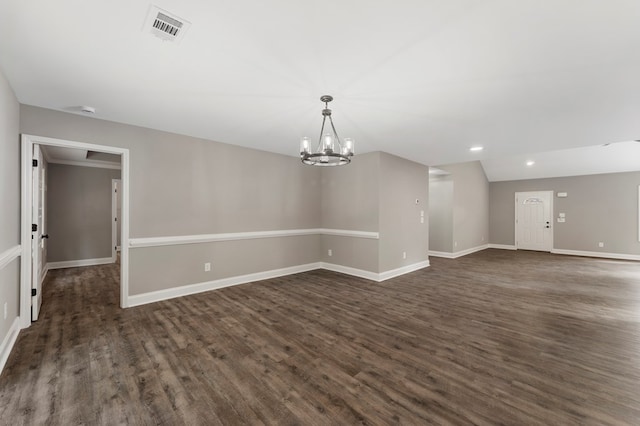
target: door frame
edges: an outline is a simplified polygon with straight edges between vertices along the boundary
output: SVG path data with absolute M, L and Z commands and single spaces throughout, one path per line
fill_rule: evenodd
M 83 149 L 114 154 L 121 156 L 121 182 L 122 200 L 121 241 L 120 306 L 124 308 L 128 307 L 129 281 L 129 183 L 130 176 L 129 165 L 129 149 L 80 142 L 25 134 L 21 134 L 22 151 L 21 170 L 21 266 L 20 293 L 20 328 L 28 328 L 31 324 L 31 290 L 32 280 L 31 269 L 32 265 L 31 246 L 32 180 L 32 170 L 33 144 Z
M 515 209 L 514 214 L 514 245 L 516 250 L 518 250 L 518 221 L 517 223 L 518 215 L 518 194 L 531 193 L 533 192 L 538 193 L 548 193 L 550 202 L 549 208 L 550 216 L 550 224 L 551 228 L 550 237 L 550 246 L 549 252 L 552 252 L 554 249 L 554 231 L 555 227 L 554 220 L 554 190 L 530 190 L 528 191 L 516 191 L 514 195 L 514 205 Z
M 36 289 L 36 294 L 31 296 L 31 318 L 33 322 L 38 319 L 40 309 L 42 300 L 42 286 L 47 267 L 45 246 L 46 242 L 46 211 L 45 207 L 46 201 L 45 191 L 46 185 L 45 163 L 44 152 L 39 144 L 32 144 L 32 158 L 38 162 L 37 166 L 31 166 L 31 186 L 32 192 L 31 197 L 32 207 L 30 218 L 32 224 L 36 224 L 37 230 L 31 232 L 31 254 L 32 258 L 31 263 L 31 289 Z

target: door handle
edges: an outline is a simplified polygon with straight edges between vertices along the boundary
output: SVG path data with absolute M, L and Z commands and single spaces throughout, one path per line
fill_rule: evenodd
M 44 234 L 40 237 L 43 239 L 48 239 L 49 237 L 49 235 L 48 234 Z

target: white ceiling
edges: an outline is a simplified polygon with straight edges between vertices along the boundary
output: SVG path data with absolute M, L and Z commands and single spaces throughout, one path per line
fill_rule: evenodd
M 21 103 L 74 112 L 83 104 L 96 107 L 95 117 L 297 156 L 299 137 L 317 135 L 321 120 L 319 95 L 332 94 L 335 125 L 342 137 L 354 137 L 358 153 L 381 150 L 431 165 L 482 159 L 489 176 L 498 158 L 519 160 L 522 155 L 640 139 L 640 0 L 394 0 L 328 0 L 313 3 L 299 0 L 239 1 L 158 0 L 154 4 L 191 22 L 191 26 L 180 44 L 165 43 L 141 30 L 151 2 L 135 0 L 4 0 L 0 5 L 0 65 Z M 469 153 L 471 145 L 484 145 L 482 153 Z M 587 167 L 575 170 L 579 175 L 592 172 Z
M 45 157 L 47 161 L 55 163 L 59 161 L 69 161 L 80 162 L 86 160 L 88 151 L 83 149 L 70 148 L 51 146 L 41 146 L 42 150 Z

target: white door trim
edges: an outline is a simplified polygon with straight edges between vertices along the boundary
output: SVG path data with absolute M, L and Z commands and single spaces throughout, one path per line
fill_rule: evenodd
M 539 191 L 525 191 L 515 192 L 514 197 L 514 205 L 515 209 L 514 216 L 514 244 L 517 251 L 519 238 L 518 237 L 518 195 L 534 192 L 539 193 L 548 193 L 550 202 L 549 209 L 550 215 L 549 219 L 551 230 L 549 238 L 550 238 L 550 248 L 549 252 L 554 251 L 554 225 L 553 221 L 555 216 L 554 215 L 553 200 L 554 202 L 554 191 L 543 190 Z
M 121 178 L 122 203 L 121 242 L 122 246 L 121 257 L 120 304 L 122 308 L 128 307 L 129 279 L 129 181 L 130 177 L 129 164 L 129 153 L 128 149 L 38 136 L 23 134 L 21 138 L 22 147 L 21 182 L 21 245 L 22 249 L 21 270 L 20 313 L 20 328 L 28 328 L 31 324 L 31 221 L 32 199 L 32 148 L 34 144 L 72 148 L 78 148 L 120 155 L 122 167 Z
M 32 159 L 38 163 L 37 167 L 30 167 L 31 177 L 30 187 L 32 188 L 31 197 L 30 223 L 36 225 L 37 231 L 31 231 L 31 276 L 30 291 L 34 291 L 31 296 L 31 320 L 36 321 L 39 316 L 39 311 L 41 304 L 41 285 L 40 276 L 41 270 L 40 265 L 45 263 L 41 258 L 42 252 L 40 247 L 43 233 L 42 225 L 44 221 L 41 208 L 41 194 L 42 190 L 41 173 L 43 166 L 43 158 L 42 151 L 39 144 L 32 144 Z

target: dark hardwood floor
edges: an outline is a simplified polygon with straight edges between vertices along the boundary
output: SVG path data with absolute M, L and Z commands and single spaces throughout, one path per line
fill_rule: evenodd
M 381 283 L 319 270 L 123 310 L 118 308 L 117 266 L 102 266 L 52 271 L 46 285 L 41 320 L 22 332 L 0 378 L 0 423 L 15 425 L 87 425 L 342 424 L 454 424 L 575 425 L 640 424 L 640 263 L 561 256 L 532 252 L 487 250 L 455 260 L 431 258 L 432 267 Z

